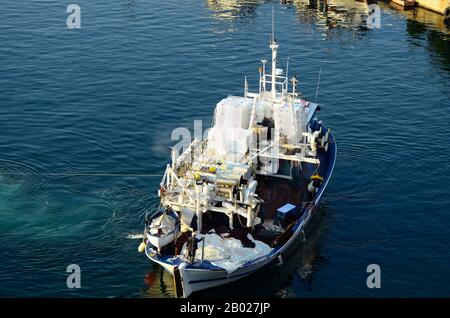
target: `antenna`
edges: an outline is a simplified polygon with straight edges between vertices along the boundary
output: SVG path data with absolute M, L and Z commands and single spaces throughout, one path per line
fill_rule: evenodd
M 244 97 L 247 98 L 248 90 L 248 85 L 247 76 L 245 76 L 244 85 Z
M 271 90 L 272 98 L 275 100 L 277 96 L 276 87 L 276 71 L 277 51 L 279 46 L 278 45 L 275 40 L 274 21 L 274 5 L 272 5 L 272 34 L 270 43 L 270 47 L 272 51 L 272 62 L 271 83 Z
M 288 55 L 286 63 L 286 77 L 285 75 L 286 83 L 286 91 L 288 94 L 289 90 L 289 68 L 290 56 L 291 42 L 289 39 L 288 46 Z
M 289 79 L 288 75 L 289 71 L 289 62 L 290 58 L 288 55 L 286 63 L 286 73 L 285 77 L 286 81 L 286 92 L 288 92 L 289 88 L 289 82 L 288 77 Z
M 273 43 L 274 41 L 275 43 L 275 33 L 274 18 L 274 6 L 272 3 L 272 39 L 271 37 Z
M 322 69 L 320 68 L 318 79 L 317 87 L 316 91 L 315 102 L 316 104 L 317 102 L 319 91 L 320 82 Z
M 261 60 L 262 66 L 262 70 L 261 69 L 260 73 L 262 72 L 262 91 L 265 91 L 266 89 L 266 66 L 267 60 L 263 59 Z M 260 77 L 260 85 L 261 83 L 261 75 Z

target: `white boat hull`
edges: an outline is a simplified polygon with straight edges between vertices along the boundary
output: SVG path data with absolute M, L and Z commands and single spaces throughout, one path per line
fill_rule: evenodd
M 174 231 L 174 233 L 161 237 L 155 236 L 148 234 L 147 233 L 147 238 L 150 243 L 154 246 L 159 249 L 165 246 L 166 246 L 175 240 L 176 233 Z
M 271 258 L 270 260 L 261 262 L 252 266 L 238 269 L 231 273 L 228 273 L 224 270 L 210 270 L 186 268 L 187 264 L 183 263 L 179 268 L 182 280 L 183 290 L 183 297 L 187 297 L 194 292 L 215 287 L 233 282 L 248 276 L 254 273 L 272 261 L 275 258 Z

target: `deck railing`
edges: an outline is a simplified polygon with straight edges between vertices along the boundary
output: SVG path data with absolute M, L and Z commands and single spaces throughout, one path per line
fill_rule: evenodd
M 270 91 L 271 90 L 271 86 L 273 79 L 273 75 L 269 74 L 265 74 L 260 77 L 260 92 L 266 91 Z M 276 75 L 275 78 L 275 86 L 276 90 L 283 93 L 283 92 L 287 92 L 288 86 L 287 88 L 288 82 L 285 76 Z M 269 85 L 269 89 L 267 89 L 267 85 Z

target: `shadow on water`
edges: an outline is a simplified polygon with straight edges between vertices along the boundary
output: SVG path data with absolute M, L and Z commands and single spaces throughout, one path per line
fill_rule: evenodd
M 450 34 L 445 34 L 438 30 L 431 28 L 424 24 L 420 22 L 413 20 L 407 19 L 406 32 L 414 39 L 424 37 L 427 42 L 427 49 L 434 58 L 433 60 L 437 61 L 442 67 L 448 71 L 450 71 Z

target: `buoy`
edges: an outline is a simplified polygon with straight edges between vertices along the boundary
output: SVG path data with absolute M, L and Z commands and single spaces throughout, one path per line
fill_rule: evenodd
M 138 252 L 141 253 L 143 253 L 144 252 L 146 247 L 146 243 L 143 241 L 142 241 L 139 246 L 138 248 Z
M 320 175 L 316 174 L 315 174 L 309 179 L 311 180 L 309 184 L 308 185 L 308 190 L 311 194 L 315 194 L 317 190 L 320 186 L 324 179 Z
M 216 167 L 212 166 L 209 168 L 209 170 L 211 173 L 215 173 L 216 171 Z

